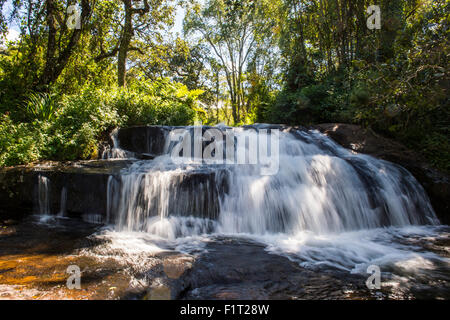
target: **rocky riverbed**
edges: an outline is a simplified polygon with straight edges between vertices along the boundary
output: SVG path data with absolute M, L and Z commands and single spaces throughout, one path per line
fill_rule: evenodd
M 63 219 L 33 216 L 19 223 L 3 221 L 0 231 L 0 299 L 180 299 L 400 299 L 431 298 L 450 299 L 449 265 L 442 265 L 433 271 L 434 277 L 422 279 L 406 272 L 401 275 L 404 281 L 394 281 L 396 277 L 383 273 L 381 290 L 369 290 L 365 284 L 368 275 L 349 272 L 330 267 L 312 268 L 304 267 L 292 256 L 270 252 L 267 245 L 254 239 L 243 237 L 210 236 L 202 239 L 186 239 L 180 242 L 172 243 L 147 238 L 143 234 L 140 241 L 129 243 L 128 235 L 111 236 L 112 232 L 99 225 L 87 223 L 76 219 Z M 410 245 L 418 246 L 443 258 L 449 258 L 450 237 L 448 227 L 440 230 L 440 237 L 430 238 L 418 242 L 411 238 Z M 77 265 L 82 270 L 80 290 L 67 288 L 68 276 L 67 267 Z

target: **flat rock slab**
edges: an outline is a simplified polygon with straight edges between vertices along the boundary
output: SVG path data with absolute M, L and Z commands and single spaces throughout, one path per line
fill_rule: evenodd
M 348 277 L 341 279 L 336 275 L 306 270 L 284 257 L 268 254 L 260 244 L 244 240 L 223 238 L 206 246 L 208 252 L 196 257 L 190 255 L 171 252 L 157 254 L 142 258 L 142 264 L 147 263 L 143 270 L 140 265 L 129 264 L 119 256 L 100 259 L 102 258 L 79 253 L 89 251 L 94 252 L 103 245 L 90 239 L 89 235 L 97 231 L 99 227 L 75 220 L 62 220 L 52 225 L 41 225 L 27 220 L 15 226 L 2 226 L 0 237 L 0 299 L 150 299 L 154 300 L 171 299 L 338 299 L 351 298 L 348 288 L 360 288 L 364 293 L 362 277 L 353 276 L 353 281 Z M 67 268 L 72 265 L 77 265 L 82 272 L 81 290 L 70 289 L 66 286 L 69 275 Z M 136 287 L 132 285 L 134 279 L 141 279 L 146 286 Z
M 399 288 L 383 281 L 382 290 L 368 290 L 365 284 L 367 274 L 352 274 L 348 272 L 329 268 L 313 269 L 305 268 L 285 257 L 267 252 L 264 245 L 249 239 L 232 237 L 211 237 L 200 251 L 189 254 L 175 251 L 169 249 L 152 253 L 139 250 L 126 253 L 110 243 L 111 239 L 101 237 L 100 227 L 77 219 L 58 219 L 44 224 L 30 217 L 17 224 L 7 225 L 0 224 L 0 299 L 68 299 L 73 300 L 96 299 L 145 299 L 154 300 L 177 299 L 406 299 L 421 298 L 425 299 L 450 298 L 448 283 L 435 284 L 425 290 L 420 286 Z M 77 265 L 81 272 L 81 290 L 67 288 L 68 273 L 67 267 Z M 441 243 L 436 243 L 428 250 L 441 254 L 448 252 L 448 239 Z
M 37 224 L 26 221 L 14 226 L 0 226 L 0 299 L 24 299 L 28 300 L 41 299 L 54 299 L 58 300 L 75 299 L 115 299 L 122 296 L 129 287 L 131 277 L 125 272 L 125 268 L 112 259 L 101 261 L 92 257 L 73 254 L 86 246 L 85 237 L 95 232 L 97 226 L 79 222 L 61 220 L 60 223 L 51 227 Z M 66 269 L 73 264 L 79 266 L 82 273 L 81 289 L 68 289 L 67 280 L 70 275 Z
M 361 298 L 371 299 L 369 291 L 365 286 L 365 278 L 359 275 L 355 275 L 339 272 L 318 272 L 300 267 L 298 263 L 291 261 L 285 257 L 268 253 L 263 245 L 250 240 L 231 238 L 223 238 L 209 243 L 204 249 L 208 252 L 200 255 L 190 269 L 177 280 L 172 282 L 172 286 L 179 289 L 180 295 L 176 298 L 187 299 L 273 299 L 289 300 L 294 299 L 350 299 L 356 291 Z

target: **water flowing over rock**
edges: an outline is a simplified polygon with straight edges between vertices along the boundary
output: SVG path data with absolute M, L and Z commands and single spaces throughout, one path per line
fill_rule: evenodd
M 221 128 L 222 133 L 231 132 L 236 139 L 250 130 L 255 133 L 263 129 L 274 128 L 281 129 L 279 148 L 279 168 L 277 174 L 264 176 L 260 174 L 259 165 L 213 164 L 197 163 L 187 159 L 185 164 L 175 164 L 170 156 L 173 146 L 168 139 L 173 128 L 163 127 L 158 130 L 154 127 L 133 128 L 141 136 L 138 140 L 130 139 L 130 134 L 119 134 L 118 144 L 122 147 L 121 135 L 131 152 L 150 153 L 158 156 L 152 161 L 138 161 L 122 171 L 118 177 L 108 180 L 108 216 L 119 230 L 155 232 L 160 235 L 173 235 L 182 234 L 209 232 L 262 234 L 279 233 L 295 234 L 304 231 L 320 233 L 340 232 L 389 226 L 401 226 L 439 223 L 422 187 L 408 171 L 394 164 L 365 155 L 357 154 L 341 147 L 325 136 L 315 131 L 307 131 L 303 129 L 258 125 L 235 129 Z M 246 146 L 236 152 L 250 152 Z M 192 221 L 186 217 L 203 218 Z
M 38 187 L 38 196 L 39 214 L 42 215 L 49 215 L 50 213 L 50 202 L 49 195 L 50 197 L 49 186 L 49 180 L 47 177 L 39 175 L 38 180 L 39 178 Z
M 66 163 L 44 163 L 0 169 L 0 223 L 6 226 L 1 232 L 9 236 L 0 237 L 0 254 L 18 265 L 23 263 L 22 251 L 54 254 L 47 261 L 48 273 L 64 280 L 64 268 L 52 266 L 56 261 L 76 259 L 94 279 L 89 285 L 89 297 L 120 298 L 224 299 L 264 299 L 435 298 L 450 298 L 450 262 L 448 255 L 449 227 L 440 225 L 423 187 L 408 170 L 397 164 L 344 148 L 319 131 L 275 125 L 255 125 L 238 128 L 219 127 L 172 127 L 150 126 L 115 130 L 101 160 Z M 380 266 L 383 284 L 381 291 L 371 292 L 366 286 L 368 266 Z M 38 257 L 28 261 L 28 274 L 34 274 Z M 2 279 L 16 279 L 19 270 L 7 271 Z M 19 219 L 30 213 L 36 214 L 15 225 L 9 219 Z M 76 297 L 59 288 L 56 296 Z M 35 285 L 43 279 L 27 277 Z
M 431 202 L 436 213 L 441 222 L 450 225 L 450 178 L 447 174 L 440 172 L 433 168 L 423 159 L 416 153 L 408 149 L 398 142 L 388 139 L 377 134 L 373 130 L 363 128 L 357 125 L 338 123 L 323 124 L 315 125 L 314 128 L 325 134 L 344 147 L 360 153 L 366 154 L 398 164 L 410 171 L 423 187 L 430 198 Z

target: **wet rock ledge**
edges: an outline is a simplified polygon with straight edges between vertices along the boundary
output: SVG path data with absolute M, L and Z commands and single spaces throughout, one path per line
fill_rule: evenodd
M 120 171 L 138 160 L 94 160 L 63 163 L 53 162 L 47 162 L 36 165 L 0 168 L 0 222 L 11 219 L 17 221 L 32 213 L 49 214 L 55 215 L 63 212 L 66 217 L 81 218 L 87 222 L 102 223 L 106 222 L 107 210 L 108 184 L 111 178 L 115 191 L 120 190 L 121 186 Z M 180 174 L 177 178 L 177 183 L 171 187 L 170 194 L 174 197 L 181 197 L 192 200 L 196 205 L 190 214 L 197 217 L 213 219 L 217 218 L 218 212 L 218 206 L 219 188 L 209 188 L 214 185 L 215 177 L 215 171 L 198 170 Z M 39 203 L 44 186 L 39 184 L 43 177 L 47 178 L 47 192 L 49 207 L 49 212 L 42 212 Z M 208 189 L 208 197 L 197 191 Z M 177 202 L 171 201 L 172 205 Z M 226 189 L 225 185 L 220 187 Z M 65 206 L 63 203 L 65 197 Z
M 10 219 L 19 220 L 31 213 L 38 213 L 39 175 L 49 179 L 48 189 L 50 212 L 56 215 L 61 209 L 61 195 L 63 188 L 66 188 L 67 197 L 66 209 L 68 216 L 79 216 L 92 213 L 101 216 L 106 216 L 106 192 L 109 175 L 116 175 L 123 168 L 128 165 L 130 161 L 79 161 L 62 163 L 56 162 L 45 162 L 34 165 L 0 168 L 0 220 Z

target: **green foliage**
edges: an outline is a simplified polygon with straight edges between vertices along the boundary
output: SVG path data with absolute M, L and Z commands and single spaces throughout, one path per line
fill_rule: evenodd
M 49 136 L 49 141 L 45 148 L 45 155 L 47 159 L 62 160 L 66 160 L 87 159 L 95 155 L 98 143 L 98 139 L 102 133 L 122 124 L 122 120 L 115 109 L 108 104 L 104 97 L 98 94 L 97 90 L 88 87 L 79 94 L 73 95 L 64 95 L 61 99 L 57 117 L 54 121 L 47 123 L 46 132 Z
M 351 119 L 351 115 L 346 114 L 347 109 L 342 108 L 348 104 L 348 93 L 340 86 L 336 84 L 336 81 L 332 82 L 324 81 L 324 82 L 310 85 L 293 91 L 286 89 L 280 92 L 276 98 L 275 103 L 267 107 L 265 111 L 258 120 L 261 122 L 273 122 L 289 124 L 297 124 L 308 125 L 313 123 L 339 121 L 346 122 Z
M 12 1 L 12 10 L 0 12 L 0 35 L 6 34 L 10 18 L 20 26 L 20 41 L 0 44 L 0 115 L 9 114 L 1 118 L 1 165 L 28 162 L 41 159 L 83 159 L 95 156 L 98 140 L 113 127 L 152 124 L 191 125 L 196 119 L 208 124 L 223 122 L 233 125 L 261 122 L 309 125 L 318 122 L 343 122 L 360 124 L 395 139 L 420 152 L 437 167 L 449 171 L 449 103 L 448 94 L 449 72 L 449 2 L 445 0 L 379 0 L 382 16 L 380 30 L 368 30 L 366 23 L 368 6 L 375 3 L 368 0 L 343 1 L 269 0 L 247 1 L 227 0 L 185 1 L 184 39 L 179 35 L 163 35 L 164 28 L 173 23 L 174 6 L 171 2 L 157 1 L 139 10 L 133 2 L 118 0 L 98 1 L 80 0 L 83 16 L 82 28 L 73 30 L 65 27 L 67 0 L 53 0 L 54 6 L 46 6 L 47 1 Z M 125 88 L 118 88 L 116 83 L 126 83 Z M 0 10 L 7 1 L 0 0 Z
M 274 122 L 292 124 L 309 124 L 323 122 L 343 122 L 360 124 L 401 142 L 421 153 L 438 168 L 449 171 L 449 129 L 450 117 L 448 92 L 450 47 L 449 42 L 448 15 L 450 4 L 445 0 L 429 1 L 381 1 L 382 13 L 382 28 L 378 31 L 369 31 L 365 25 L 364 11 L 369 2 L 363 0 L 346 2 L 337 8 L 334 1 L 325 0 L 318 3 L 303 1 L 286 1 L 281 22 L 280 48 L 284 61 L 285 74 L 284 85 L 273 105 L 265 106 L 258 114 L 258 122 Z M 355 12 L 358 18 L 354 19 L 347 12 Z
M 183 25 L 185 34 L 187 37 L 201 35 L 200 43 L 204 44 L 207 49 L 208 55 L 207 64 L 213 76 L 213 84 L 217 99 L 220 95 L 221 87 L 225 88 L 227 99 L 231 108 L 232 124 L 237 125 L 245 123 L 255 116 L 254 103 L 257 99 L 257 91 L 266 94 L 257 88 L 261 82 L 259 78 L 265 78 L 267 85 L 273 76 L 276 63 L 272 59 L 274 55 L 270 48 L 275 45 L 276 38 L 272 36 L 275 25 L 274 17 L 280 2 L 264 0 L 255 1 L 219 0 L 210 0 L 201 4 L 194 1 L 188 8 Z M 262 96 L 260 100 L 268 100 Z
M 0 117 L 0 166 L 8 166 L 27 163 L 37 160 L 42 157 L 41 150 L 44 145 L 45 138 L 41 133 L 38 123 L 28 124 L 30 123 L 21 123 L 15 124 L 7 114 Z
M 110 91 L 106 94 L 105 98 L 111 106 L 116 109 L 119 115 L 126 118 L 125 124 L 129 126 L 134 125 L 145 125 L 149 124 L 162 125 L 183 125 L 192 124 L 196 116 L 196 101 L 198 97 L 202 92 L 197 90 L 189 91 L 185 85 L 177 83 L 173 83 L 166 79 L 159 79 L 155 81 L 141 81 L 126 88 L 116 88 Z
M 54 94 L 42 93 L 30 93 L 27 100 L 24 105 L 23 108 L 27 115 L 31 120 L 35 119 L 45 121 L 50 121 L 55 118 L 57 105 L 56 104 L 56 97 Z
M 116 86 L 100 88 L 89 86 L 83 89 L 79 93 L 62 95 L 58 101 L 52 96 L 43 94 L 31 94 L 28 100 L 33 118 L 31 123 L 14 123 L 7 114 L 2 117 L 0 127 L 0 166 L 7 166 L 27 163 L 42 159 L 61 160 L 67 160 L 88 159 L 97 157 L 97 148 L 99 144 L 99 139 L 116 127 L 124 126 L 158 124 L 163 125 L 186 125 L 193 124 L 196 118 L 203 114 L 203 110 L 197 106 L 197 100 L 202 91 L 190 91 L 184 85 L 171 82 L 167 79 L 161 79 L 152 82 L 143 81 L 125 88 L 120 88 Z M 51 116 L 47 111 L 52 110 Z M 47 108 L 50 103 L 52 107 Z

